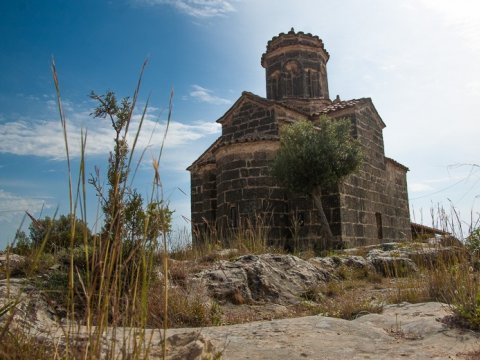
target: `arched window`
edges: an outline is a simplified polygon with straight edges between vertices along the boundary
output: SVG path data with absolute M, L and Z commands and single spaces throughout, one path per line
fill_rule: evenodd
M 303 76 L 301 66 L 296 60 L 289 60 L 284 66 L 284 70 L 283 74 L 284 76 L 284 80 L 285 96 L 302 96 L 303 82 Z
M 320 81 L 319 72 L 313 69 L 307 69 L 307 92 L 308 96 L 312 98 L 316 98 L 320 96 Z
M 268 80 L 269 92 L 269 98 L 278 99 L 279 99 L 279 88 L 280 72 L 281 71 L 277 70 L 273 72 L 269 76 Z

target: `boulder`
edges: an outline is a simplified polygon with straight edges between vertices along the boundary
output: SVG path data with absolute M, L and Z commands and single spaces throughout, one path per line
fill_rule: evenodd
M 327 271 L 331 273 L 334 273 L 342 264 L 341 258 L 338 256 L 328 256 L 326 257 L 315 257 L 308 260 L 308 261 L 316 267 Z
M 211 296 L 217 299 L 239 304 L 244 303 L 258 303 L 269 302 L 279 304 L 292 304 L 298 302 L 302 293 L 307 289 L 329 280 L 330 275 L 327 270 L 321 269 L 306 261 L 292 255 L 283 255 L 263 254 L 261 255 L 248 255 L 242 256 L 233 261 L 219 261 L 214 268 L 202 271 L 195 276 L 197 280 L 204 282 L 208 289 Z
M 438 245 L 432 245 L 428 243 L 391 243 L 381 244 L 368 252 L 366 259 L 373 264 L 377 270 L 386 264 L 396 264 L 405 267 L 406 271 L 410 270 L 415 271 L 413 266 L 407 259 L 411 259 L 416 266 L 431 267 L 435 267 L 442 264 L 449 264 L 464 260 L 466 255 L 463 247 L 455 246 L 450 246 L 446 247 Z
M 55 311 L 44 299 L 38 290 L 28 283 L 27 279 L 18 278 L 6 280 L 0 280 L 0 309 L 7 306 L 10 310 L 0 318 L 0 327 L 3 322 L 10 321 L 14 327 L 21 329 L 40 338 L 48 338 L 47 333 L 60 326 L 55 320 Z
M 210 340 L 206 339 L 201 333 L 191 331 L 193 332 L 177 334 L 171 336 L 167 338 L 167 360 L 197 360 L 214 359 L 219 358 L 219 354 L 215 350 Z M 151 353 L 152 357 L 156 358 L 157 353 Z
M 416 249 L 405 249 L 403 252 L 404 255 L 412 260 L 419 266 L 423 266 L 431 268 L 435 267 L 442 264 L 448 264 L 455 263 L 461 261 L 465 259 L 466 255 L 465 251 L 461 247 L 453 246 L 447 247 L 431 246 L 427 246 L 422 248 Z
M 26 262 L 26 257 L 11 253 L 7 254 L 3 253 L 4 254 L 0 254 L 0 278 L 6 278 L 6 271 L 8 271 L 10 276 L 16 276 L 19 274 L 23 273 L 22 270 Z
M 354 269 L 362 269 L 360 270 L 367 269 L 371 269 L 371 265 L 364 257 L 351 255 L 352 256 L 343 257 L 341 260 L 343 265 Z
M 348 255 L 344 256 L 315 257 L 308 260 L 308 261 L 321 270 L 326 271 L 332 276 L 336 276 L 338 271 L 342 268 L 346 268 L 352 270 L 371 271 L 375 271 L 375 270 L 371 263 L 361 256 L 353 255 Z
M 367 256 L 367 260 L 375 269 L 379 273 L 385 276 L 401 277 L 418 271 L 416 264 L 408 257 L 394 250 L 394 251 L 371 250 Z

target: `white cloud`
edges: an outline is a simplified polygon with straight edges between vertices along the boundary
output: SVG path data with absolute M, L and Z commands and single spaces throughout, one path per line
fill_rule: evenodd
M 23 214 L 26 210 L 33 214 L 38 213 L 44 208 L 50 208 L 53 206 L 46 202 L 45 198 L 20 196 L 0 189 L 0 221 L 5 222 L 12 222 L 18 220 L 18 215 Z
M 8 153 L 16 155 L 33 155 L 58 160 L 65 158 L 65 148 L 62 129 L 59 121 L 38 121 L 21 119 L 17 121 L 8 122 L 0 125 L 0 136 L 2 140 L 0 144 L 0 153 Z M 92 155 L 107 154 L 112 150 L 114 134 L 110 124 L 107 120 L 98 119 L 87 122 L 88 113 L 75 113 L 70 117 L 71 121 L 67 120 L 67 128 L 70 153 L 71 157 L 80 157 L 81 129 L 87 127 L 87 134 L 86 155 Z M 211 122 L 198 122 L 191 124 L 185 124 L 175 121 L 171 121 L 165 145 L 166 148 L 174 148 L 186 145 L 193 141 L 219 132 L 218 124 Z M 164 121 L 158 122 L 152 114 L 147 114 L 137 143 L 137 151 L 141 151 L 147 147 L 158 149 L 161 144 L 166 125 Z M 135 132 L 138 127 L 140 115 L 136 115 L 133 119 L 130 129 L 129 144 L 132 145 Z
M 232 102 L 230 100 L 213 95 L 213 91 L 210 90 L 205 88 L 198 85 L 192 85 L 193 90 L 190 92 L 190 96 L 202 102 L 205 102 L 210 104 L 219 105 L 224 105 L 229 104 Z
M 462 36 L 471 48 L 479 52 L 480 52 L 480 3 L 476 0 L 460 0 L 453 2 L 449 0 L 420 0 L 428 9 L 435 11 L 442 16 L 447 26 Z
M 416 182 L 418 183 L 414 183 L 408 184 L 408 189 L 410 193 L 417 192 L 421 192 L 430 191 L 434 189 L 433 187 L 427 184 L 420 182 Z
M 232 1 L 222 0 L 137 0 L 137 2 L 149 5 L 169 5 L 186 14 L 193 17 L 202 18 L 220 16 L 224 16 L 229 13 L 236 11 L 235 7 L 232 5 Z

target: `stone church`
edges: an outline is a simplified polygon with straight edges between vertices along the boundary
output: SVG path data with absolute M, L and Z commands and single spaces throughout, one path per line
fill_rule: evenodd
M 212 231 L 228 236 L 241 229 L 252 227 L 264 227 L 269 243 L 290 244 L 294 241 L 304 247 L 322 244 L 319 234 L 318 214 L 311 198 L 298 194 L 294 194 L 279 186 L 269 174 L 269 166 L 279 147 L 279 129 L 284 125 L 303 119 L 314 121 L 324 114 L 332 118 L 347 118 L 351 120 L 353 136 L 358 139 L 362 147 L 364 158 L 361 168 L 323 196 L 322 201 L 332 232 L 339 244 L 346 247 L 411 239 L 411 231 L 406 176 L 408 168 L 394 160 L 385 156 L 382 130 L 386 127 L 370 98 L 346 100 L 330 99 L 326 65 L 330 57 L 320 37 L 296 31 L 292 28 L 288 33 L 281 33 L 270 40 L 261 59 L 261 65 L 266 69 L 266 99 L 246 91 L 218 121 L 222 127 L 222 134 L 188 169 L 191 174 L 191 216 L 194 244 L 202 241 Z

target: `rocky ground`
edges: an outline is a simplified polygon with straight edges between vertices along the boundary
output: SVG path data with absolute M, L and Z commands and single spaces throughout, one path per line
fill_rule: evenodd
M 480 348 L 479 334 L 473 331 L 450 328 L 441 321 L 450 314 L 450 309 L 444 304 L 432 302 L 416 304 L 402 304 L 386 306 L 382 314 L 368 314 L 351 321 L 323 316 L 313 316 L 257 322 L 219 327 L 205 328 L 187 336 L 191 338 L 200 333 L 204 338 L 196 345 L 199 352 L 203 347 L 209 339 L 215 349 L 222 352 L 224 359 L 262 359 L 266 360 L 289 359 L 421 359 L 464 359 L 475 356 L 474 352 Z M 171 334 L 188 334 L 193 329 L 172 329 Z
M 311 258 L 307 260 L 291 255 L 283 254 L 239 255 L 233 250 L 216 254 L 215 261 L 171 261 L 172 279 L 172 291 L 182 288 L 187 296 L 198 296 L 197 289 L 203 289 L 207 302 L 217 303 L 221 310 L 220 326 L 197 328 L 169 329 L 169 359 L 193 359 L 214 358 L 220 354 L 225 359 L 392 359 L 400 358 L 423 359 L 473 359 L 480 356 L 480 333 L 452 326 L 450 306 L 437 302 L 407 303 L 387 305 L 399 290 L 399 282 L 407 281 L 422 268 L 433 267 L 453 260 L 462 251 L 458 243 L 439 244 L 434 241 L 407 245 L 391 244 L 350 250 L 335 256 Z M 65 335 L 65 323 L 58 318 L 58 313 L 27 280 L 19 278 L 0 280 L 0 308 L 9 303 L 9 299 L 20 300 L 12 305 L 17 309 L 12 322 L 15 327 L 20 328 L 39 338 L 61 343 Z M 160 331 L 147 330 L 146 338 L 150 339 L 150 358 L 161 358 Z M 117 329 L 116 335 L 119 340 L 132 333 L 132 329 Z M 21 266 L 21 256 L 8 259 L 15 266 Z M 5 258 L 0 256 L 0 267 L 4 266 Z

